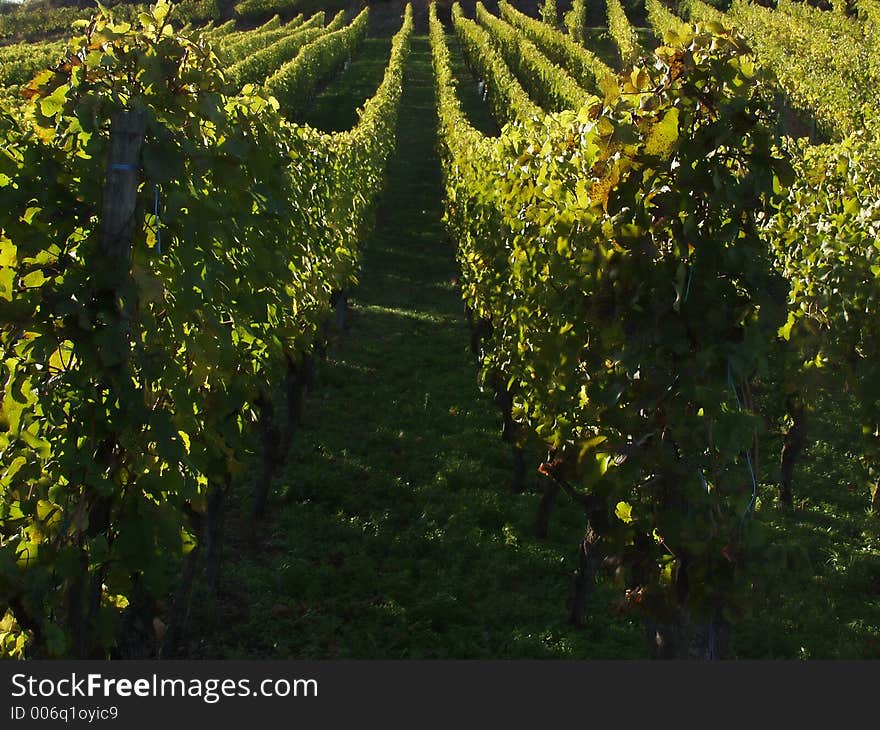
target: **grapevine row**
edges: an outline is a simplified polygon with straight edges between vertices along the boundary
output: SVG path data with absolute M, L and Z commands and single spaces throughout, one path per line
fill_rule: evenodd
M 38 70 L 49 67 L 60 59 L 66 44 L 62 41 L 39 43 L 22 43 L 0 48 L 0 86 L 10 86 L 23 84 L 30 80 Z
M 288 16 L 298 10 L 299 0 L 244 0 L 234 6 L 236 16 L 249 21 L 256 21 L 263 20 L 279 13 Z
M 277 98 L 284 108 L 297 115 L 321 82 L 354 53 L 365 37 L 368 26 L 368 8 L 365 8 L 348 26 L 322 35 L 314 41 L 303 47 L 293 59 L 283 65 L 265 81 L 266 90 Z
M 865 28 L 855 20 L 842 13 L 825 11 L 821 10 L 801 1 L 791 0 L 778 0 L 776 7 L 777 12 L 783 13 L 801 23 L 820 28 L 824 31 L 840 38 L 841 42 L 845 42 L 849 39 L 864 42 L 866 38 Z
M 877 0 L 855 0 L 854 5 L 860 18 L 863 18 L 872 24 L 876 33 L 876 28 L 880 28 L 880 2 Z
M 638 40 L 635 30 L 628 20 L 620 0 L 606 0 L 606 5 L 608 29 L 617 46 L 623 67 L 628 67 L 634 64 L 645 53 Z
M 228 59 L 234 63 L 247 58 L 281 40 L 288 37 L 295 31 L 305 27 L 315 27 L 316 23 L 323 26 L 323 15 L 320 19 L 313 16 L 307 21 L 302 16 L 298 16 L 282 27 L 270 21 L 266 24 L 273 23 L 273 28 L 266 29 L 262 26 L 254 30 L 231 34 L 218 43 L 218 52 L 223 59 Z M 274 19 L 280 19 L 277 14 Z
M 481 2 L 476 3 L 476 18 L 491 36 L 495 46 L 508 66 L 526 86 L 531 96 L 545 109 L 559 111 L 566 108 L 573 109 L 580 108 L 587 100 L 589 96 L 568 73 L 548 60 L 534 45 L 507 23 L 488 12 Z
M 733 23 L 731 18 L 723 12 L 719 10 L 714 6 L 702 0 L 683 0 L 680 6 L 683 12 L 686 13 L 691 22 L 711 22 L 720 23 L 729 28 Z
M 235 60 L 243 58 L 265 48 L 288 35 L 296 28 L 302 24 L 304 19 L 301 15 L 293 19 L 282 28 L 280 22 L 280 16 L 276 16 L 264 25 L 252 30 L 231 34 L 222 39 L 218 44 L 218 51 L 224 59 Z
M 457 37 L 464 51 L 467 62 L 474 73 L 486 83 L 487 94 L 494 116 L 499 125 L 509 121 L 543 115 L 542 110 L 532 101 L 492 43 L 487 33 L 474 22 L 464 17 L 460 5 L 456 2 L 452 9 L 452 20 Z
M 182 0 L 175 5 L 175 16 L 177 20 L 181 20 L 189 23 L 198 25 L 213 21 L 221 16 L 221 12 L 218 0 Z
M 342 11 L 324 28 L 324 12 L 320 11 L 291 34 L 239 61 L 229 68 L 227 74 L 232 83 L 239 88 L 249 83 L 262 83 L 281 67 L 295 58 L 301 49 L 327 33 L 343 27 L 345 17 Z
M 544 0 L 540 8 L 541 21 L 553 28 L 559 28 L 559 15 L 556 0 Z
M 878 111 L 876 95 L 872 92 L 880 82 L 880 67 L 871 61 L 871 54 L 866 45 L 846 35 L 829 33 L 814 24 L 805 23 L 783 12 L 774 11 L 739 0 L 734 0 L 729 13 L 732 23 L 744 33 L 761 63 L 773 70 L 794 105 L 813 114 L 825 133 L 831 137 L 840 139 L 853 131 L 874 125 Z
M 280 22 L 280 16 L 275 16 L 269 21 L 255 30 L 235 33 L 220 40 L 217 45 L 224 56 L 234 62 L 239 62 L 263 50 L 294 33 L 307 28 L 322 27 L 324 23 L 324 15 L 322 11 L 306 19 L 303 15 L 299 15 L 283 25 Z
M 760 526 L 752 521 L 757 488 L 752 475 L 754 438 L 761 419 L 736 406 L 756 368 L 772 347 L 782 314 L 773 297 L 776 278 L 757 222 L 772 194 L 775 168 L 785 166 L 773 151 L 772 116 L 763 102 L 768 79 L 755 74 L 738 38 L 692 29 L 684 43 L 658 48 L 653 61 L 605 85 L 605 100 L 577 111 L 516 120 L 495 140 L 484 139 L 465 123 L 452 87 L 441 26 L 432 8 L 431 23 L 449 232 L 458 249 L 464 299 L 475 316 L 489 321 L 482 357 L 483 382 L 512 393 L 514 416 L 526 434 L 550 449 L 541 471 L 548 476 L 548 489 L 563 490 L 583 508 L 586 524 L 574 617 L 581 613 L 597 567 L 605 557 L 615 556 L 620 584 L 627 588 L 621 606 L 643 614 L 657 655 L 718 655 L 727 626 L 750 601 L 756 586 L 745 570 L 759 546 Z
M 555 63 L 571 74 L 582 87 L 588 90 L 595 90 L 602 79 L 613 74 L 612 70 L 595 55 L 564 34 L 545 24 L 526 16 L 504 0 L 500 0 L 499 9 L 503 18 L 522 32 Z
M 145 643 L 167 656 L 173 649 L 197 569 L 215 580 L 224 500 L 231 481 L 257 451 L 267 458 L 278 444 L 272 404 L 275 386 L 299 371 L 330 313 L 333 292 L 353 283 L 361 238 L 368 226 L 394 139 L 402 75 L 412 29 L 411 9 L 394 41 L 386 76 L 352 132 L 330 136 L 287 123 L 273 100 L 257 86 L 231 97 L 211 46 L 202 36 L 168 33 L 169 6 L 160 1 L 138 27 L 122 27 L 100 13 L 89 33 L 72 41 L 71 55 L 91 47 L 83 62 L 41 74 L 29 84 L 28 118 L 0 114 L 0 323 L 0 456 L 0 587 L 5 607 L 0 651 L 11 656 L 107 656 L 123 631 L 126 645 Z M 153 627 L 162 616 L 165 636 L 139 636 L 137 626 Z M 107 225 L 115 206 L 134 206 L 120 211 L 129 228 Z M 114 201 L 109 191 L 126 189 L 135 196 Z
M 689 33 L 690 27 L 673 13 L 663 4 L 662 0 L 645 0 L 645 5 L 647 13 L 647 17 L 650 25 L 659 39 L 663 40 L 667 33 L 672 33 L 680 35 Z
M 236 31 L 236 19 L 231 19 L 219 25 L 210 27 L 203 30 L 205 37 L 213 41 L 223 38 Z
M 10 39 L 14 38 L 28 40 L 68 32 L 72 23 L 76 20 L 84 17 L 88 17 L 89 13 L 79 8 L 73 7 L 42 8 L 33 10 L 25 5 L 12 11 L 0 14 L 0 39 Z M 138 10 L 144 9 L 140 6 Z
M 570 37 L 579 44 L 584 45 L 586 38 L 587 16 L 587 9 L 586 0 L 573 0 L 571 9 L 564 16 L 564 24 Z
M 859 132 L 835 144 L 809 146 L 802 140 L 791 149 L 795 172 L 775 215 L 768 219 L 764 231 L 774 253 L 777 267 L 789 282 L 787 323 L 779 332 L 787 343 L 781 378 L 793 424 L 790 432 L 802 445 L 808 438 L 809 410 L 823 389 L 828 388 L 826 363 L 834 363 L 837 378 L 842 375 L 859 405 L 856 415 L 862 425 L 864 443 L 856 449 L 869 472 L 872 511 L 880 513 L 880 378 L 876 372 L 880 348 L 880 253 L 876 244 L 880 237 L 880 145 L 875 137 Z M 792 505 L 791 470 L 794 456 L 783 460 L 784 474 L 779 496 L 782 503 Z

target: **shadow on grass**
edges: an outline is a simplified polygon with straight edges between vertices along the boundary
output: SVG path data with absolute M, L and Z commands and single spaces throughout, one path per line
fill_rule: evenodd
M 856 420 L 857 404 L 846 394 L 840 374 L 827 373 L 828 387 L 815 403 L 808 446 L 795 471 L 794 509 L 782 510 L 775 507 L 776 462 L 767 464 L 762 480 L 764 484 L 760 517 L 770 527 L 771 551 L 791 557 L 782 565 L 771 570 L 766 598 L 758 605 L 756 612 L 737 627 L 735 642 L 739 655 L 751 658 L 880 659 L 880 525 L 876 516 L 868 514 L 868 481 L 857 452 L 863 440 Z M 779 443 L 770 445 L 769 453 L 779 454 Z

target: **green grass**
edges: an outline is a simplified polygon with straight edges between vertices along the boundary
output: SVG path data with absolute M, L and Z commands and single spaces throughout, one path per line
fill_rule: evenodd
M 358 120 L 358 111 L 369 98 L 373 96 L 381 82 L 390 57 L 391 41 L 389 37 L 365 38 L 363 43 L 351 61 L 350 66 L 339 70 L 317 97 L 300 121 L 323 131 L 330 132 L 346 131 L 354 127 Z
M 612 69 L 618 69 L 620 66 L 620 60 L 616 44 L 608 32 L 607 28 L 590 27 L 585 29 L 585 34 L 584 47 L 590 51 Z
M 450 53 L 450 59 L 452 70 L 457 82 L 456 91 L 464 113 L 474 128 L 488 136 L 497 136 L 500 130 L 498 125 L 493 118 L 487 101 L 481 97 L 478 86 L 478 79 L 474 76 L 466 64 L 464 52 L 454 33 L 446 34 L 446 43 Z
M 640 45 L 650 54 L 652 54 L 655 48 L 662 44 L 662 39 L 658 39 L 654 33 L 652 28 L 648 27 L 636 27 L 635 29 Z
M 793 487 L 794 509 L 780 510 L 773 506 L 780 443 L 765 443 L 767 461 L 762 480 L 764 505 L 759 517 L 770 526 L 774 544 L 795 558 L 790 564 L 769 574 L 766 596 L 758 601 L 756 611 L 736 628 L 735 643 L 740 655 L 752 658 L 880 659 L 880 524 L 877 516 L 867 513 L 869 497 L 867 475 L 857 456 L 863 439 L 853 416 L 857 409 L 840 376 L 828 371 L 824 376 L 830 388 L 819 395 L 811 416 L 809 444 L 796 468 Z
M 532 471 L 528 494 L 510 494 L 511 453 L 500 439 L 500 419 L 489 394 L 478 391 L 478 367 L 470 355 L 452 251 L 441 222 L 443 190 L 436 150 L 436 123 L 428 41 L 414 38 L 400 117 L 398 154 L 392 162 L 377 228 L 365 246 L 362 280 L 353 295 L 350 329 L 333 344 L 310 393 L 305 421 L 274 490 L 270 519 L 259 528 L 232 521 L 221 582 L 215 596 L 200 595 L 192 621 L 191 657 L 232 658 L 641 658 L 646 652 L 638 621 L 612 609 L 618 595 L 605 578 L 598 586 L 585 629 L 573 629 L 566 621 L 572 591 L 575 553 L 583 529 L 581 513 L 563 499 L 557 504 L 546 541 L 533 538 L 539 476 Z M 734 628 L 732 647 L 740 658 L 880 658 L 880 529 L 876 518 L 867 514 L 867 480 L 855 454 L 861 444 L 852 404 L 832 376 L 833 386 L 817 403 L 811 445 L 796 471 L 795 509 L 780 512 L 773 504 L 779 447 L 778 436 L 762 442 L 761 501 L 755 518 L 768 526 L 771 546 L 783 546 L 788 562 L 750 565 L 765 582 L 755 597 L 755 611 Z M 360 84 L 353 74 L 325 90 L 310 118 L 330 129 L 344 129 L 378 77 L 387 46 L 368 42 L 355 62 L 373 76 Z M 470 102 L 472 118 L 492 124 L 480 99 Z M 233 495 L 242 511 L 248 507 L 246 484 Z M 451 43 L 460 79 L 467 72 Z

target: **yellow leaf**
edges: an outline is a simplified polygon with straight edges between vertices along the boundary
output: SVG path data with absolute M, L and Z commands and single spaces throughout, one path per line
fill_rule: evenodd
M 38 556 L 39 548 L 39 544 L 34 542 L 27 542 L 19 545 L 19 549 L 17 553 L 17 564 L 24 569 L 36 563 Z
M 42 271 L 37 270 L 30 273 L 23 277 L 22 282 L 25 287 L 30 288 L 41 286 L 46 280 Z
M 615 514 L 621 521 L 628 524 L 633 521 L 632 514 L 632 507 L 628 503 L 621 501 L 616 505 Z
M 121 610 L 129 606 L 129 600 L 125 595 L 119 594 L 108 594 L 104 596 L 105 604 Z
M 664 114 L 663 119 L 658 122 L 652 127 L 645 145 L 645 153 L 652 155 L 665 156 L 670 152 L 678 138 L 678 131 L 679 113 L 677 108 L 671 108 Z
M 15 267 L 17 260 L 17 249 L 11 240 L 7 238 L 0 233 L 0 268 L 7 267 Z
M 646 89 L 650 82 L 650 77 L 646 71 L 642 68 L 634 68 L 630 75 L 630 80 L 634 88 L 639 91 L 642 91 Z
M 0 623 L 0 632 L 13 632 L 17 626 L 17 624 L 11 610 L 7 609 Z

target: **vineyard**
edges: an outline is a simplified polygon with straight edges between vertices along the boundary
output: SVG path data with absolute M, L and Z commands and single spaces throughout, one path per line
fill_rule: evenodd
M 269 658 L 880 659 L 880 372 L 880 219 L 880 1 L 836 0 L 831 4 L 635 0 L 452 2 L 257 0 L 73 6 L 29 0 L 0 4 L 0 658 Z

